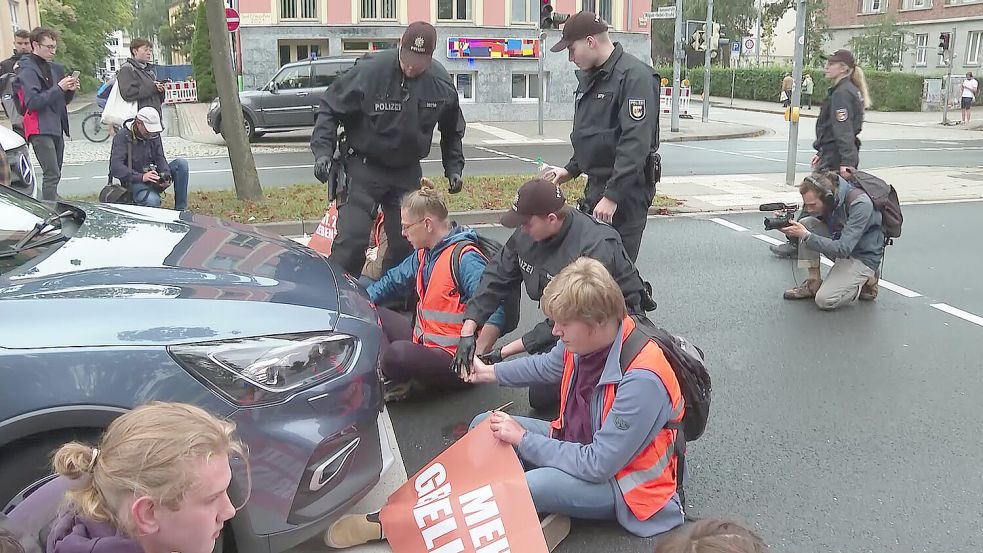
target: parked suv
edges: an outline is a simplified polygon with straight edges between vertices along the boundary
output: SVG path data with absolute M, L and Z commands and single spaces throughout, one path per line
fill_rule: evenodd
M 337 77 L 355 64 L 357 57 L 330 57 L 314 60 L 307 60 L 284 65 L 266 85 L 259 89 L 240 92 L 239 96 L 243 111 L 245 129 L 250 140 L 270 132 L 281 132 L 313 127 L 317 110 L 326 90 Z M 218 97 L 211 104 L 206 120 L 215 133 L 221 133 L 221 107 Z

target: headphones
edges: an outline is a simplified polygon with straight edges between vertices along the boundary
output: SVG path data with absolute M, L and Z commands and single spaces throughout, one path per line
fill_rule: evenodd
M 809 183 L 814 190 L 820 195 L 820 199 L 827 208 L 832 209 L 834 200 L 834 194 L 831 188 L 823 184 L 811 175 L 807 175 L 804 180 Z

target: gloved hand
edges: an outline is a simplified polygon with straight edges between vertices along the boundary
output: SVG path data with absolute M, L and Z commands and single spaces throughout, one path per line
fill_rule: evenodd
M 502 350 L 499 348 L 478 356 L 481 361 L 489 365 L 498 363 L 503 361 Z
M 449 182 L 449 186 L 448 191 L 452 194 L 456 194 L 462 191 L 463 187 L 463 180 L 461 176 L 457 174 L 453 174 L 448 177 Z
M 314 167 L 314 176 L 322 183 L 326 183 L 329 177 L 330 170 L 332 161 L 330 156 L 321 156 L 316 159 Z
M 473 334 L 469 336 L 462 336 L 458 344 L 456 353 L 451 365 L 451 369 L 463 379 L 465 375 L 471 374 L 473 370 L 472 362 L 475 355 L 476 345 L 476 335 Z

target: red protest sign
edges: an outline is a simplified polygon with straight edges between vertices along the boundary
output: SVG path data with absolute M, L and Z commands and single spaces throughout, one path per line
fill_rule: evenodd
M 549 553 L 525 478 L 523 469 L 512 447 L 494 438 L 490 429 L 490 423 L 487 419 L 438 456 L 391 495 L 381 514 L 381 522 L 393 553 L 502 553 L 510 551 L 526 553 Z

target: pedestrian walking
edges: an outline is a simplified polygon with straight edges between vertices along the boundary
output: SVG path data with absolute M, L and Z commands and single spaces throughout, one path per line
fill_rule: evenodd
M 462 144 L 465 128 L 457 91 L 444 67 L 432 58 L 437 40 L 436 29 L 428 23 L 420 21 L 410 24 L 401 39 L 400 47 L 367 55 L 332 84 L 321 101 L 311 142 L 315 160 L 314 174 L 322 183 L 341 171 L 334 164 L 343 165 L 347 177 L 332 187 L 349 187 L 346 193 L 333 193 L 339 200 L 336 238 L 329 257 L 356 278 L 361 274 L 377 206 L 382 206 L 385 231 L 389 241 L 382 268 L 387 270 L 406 258 L 413 249 L 402 233 L 400 200 L 408 192 L 419 189 L 422 172 L 420 161 L 430 153 L 434 127 L 439 128 L 444 171 L 451 193 L 459 193 L 463 186 L 462 176 L 465 163 Z M 338 144 L 338 125 L 344 125 L 346 141 Z M 341 155 L 332 159 L 337 146 Z
M 552 52 L 568 51 L 568 59 L 577 66 L 578 85 L 571 142 L 575 153 L 564 167 L 547 167 L 540 176 L 560 184 L 585 173 L 588 177 L 581 208 L 599 220 L 612 225 L 621 236 L 624 248 L 633 262 L 637 259 L 649 209 L 655 194 L 655 183 L 648 168 L 655 163 L 659 144 L 659 108 L 657 88 L 660 80 L 650 67 L 624 50 L 620 43 L 611 42 L 608 23 L 592 12 L 583 11 L 571 17 L 564 25 L 561 40 L 551 48 Z
M 130 47 L 131 57 L 123 63 L 116 77 L 116 82 L 122 98 L 128 102 L 137 102 L 137 110 L 150 106 L 156 109 L 158 113 L 162 113 L 162 107 L 165 94 L 164 84 L 158 80 L 152 66 L 153 53 L 152 44 L 149 40 L 141 38 L 131 40 Z
M 961 84 L 961 99 L 962 123 L 966 124 L 970 123 L 972 103 L 974 102 L 978 89 L 979 83 L 973 76 L 972 72 L 967 72 L 965 80 Z
M 814 83 L 812 78 L 810 74 L 806 74 L 803 80 L 803 103 L 807 104 L 807 109 L 811 111 L 812 103 L 812 98 L 814 91 Z
M 10 57 L 0 62 L 0 75 L 11 73 L 15 72 L 15 67 L 20 58 L 32 52 L 30 37 L 30 32 L 24 29 L 19 29 L 14 36 L 14 52 Z
M 788 108 L 791 104 L 792 94 L 794 83 L 791 73 L 786 73 L 786 74 L 782 82 L 780 99 L 784 107 Z
M 20 91 L 22 104 L 25 108 L 24 125 L 25 136 L 34 149 L 35 155 L 43 171 L 42 196 L 45 200 L 59 200 L 57 188 L 60 181 L 64 152 L 64 136 L 70 136 L 67 106 L 72 100 L 80 85 L 78 76 L 66 76 L 64 66 L 53 61 L 57 51 L 59 32 L 39 26 L 31 32 L 32 53 L 23 57 L 18 63 L 17 76 L 21 85 Z

